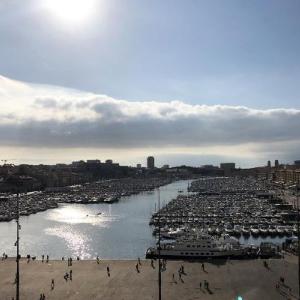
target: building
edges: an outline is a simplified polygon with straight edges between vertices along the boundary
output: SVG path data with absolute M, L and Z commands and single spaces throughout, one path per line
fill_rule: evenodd
M 107 164 L 113 164 L 113 160 L 109 159 L 108 159 L 104 162 Z
M 142 167 L 142 165 L 141 164 L 137 164 L 136 167 L 137 169 L 141 169 Z
M 89 164 L 99 164 L 102 162 L 100 160 L 96 159 L 90 159 L 92 160 L 87 160 L 86 163 Z
M 148 158 L 147 156 L 147 168 L 150 169 L 154 169 L 155 167 L 154 157 L 153 156 L 149 156 Z
M 235 170 L 235 163 L 222 163 L 221 162 L 220 167 L 224 172 L 224 176 L 231 176 L 233 171 Z
M 294 163 L 294 165 L 299 166 L 300 166 L 300 160 L 295 160 Z
M 279 166 L 279 161 L 277 160 L 275 160 L 275 168 L 278 168 Z
M 269 160 L 267 164 L 268 167 L 271 168 L 271 161 Z

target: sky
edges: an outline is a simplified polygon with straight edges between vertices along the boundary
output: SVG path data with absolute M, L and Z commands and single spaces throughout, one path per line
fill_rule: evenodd
M 163 1 L 113 0 L 1 0 L 0 5 L 0 158 L 15 163 L 48 163 L 69 162 L 80 159 L 113 159 L 123 164 L 145 163 L 147 155 L 155 155 L 157 165 L 170 164 L 198 165 L 234 161 L 241 167 L 264 165 L 268 159 L 289 162 L 299 159 L 300 129 L 300 34 L 299 1 L 263 0 L 244 1 L 232 0 L 167 0 Z

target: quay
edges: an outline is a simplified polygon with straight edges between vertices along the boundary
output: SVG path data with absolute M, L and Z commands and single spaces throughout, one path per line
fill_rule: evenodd
M 284 259 L 267 259 L 268 268 L 264 266 L 264 260 L 249 260 L 204 261 L 205 268 L 203 272 L 200 262 L 192 261 L 188 262 L 182 261 L 167 261 L 166 270 L 162 272 L 162 298 L 173 300 L 181 299 L 228 300 L 239 299 L 256 300 L 260 299 L 269 300 L 297 299 L 297 257 L 286 254 Z M 150 260 L 142 260 L 139 269 L 139 274 L 136 270 L 137 261 L 133 260 L 121 261 L 117 260 L 109 261 L 100 260 L 99 264 L 95 261 L 73 261 L 73 265 L 69 268 L 66 261 L 50 261 L 46 264 L 39 261 L 31 261 L 27 263 L 26 259 L 22 259 L 20 265 L 21 286 L 20 295 L 22 300 L 38 300 L 41 293 L 45 294 L 47 300 L 80 300 L 85 299 L 94 300 L 125 300 L 140 299 L 149 300 L 158 298 L 158 265 L 156 260 L 152 268 Z M 10 258 L 0 262 L 0 282 L 1 300 L 11 300 L 15 293 L 14 277 L 16 264 L 14 259 Z M 65 273 L 72 270 L 72 281 L 64 279 Z M 178 271 L 183 264 L 185 274 L 179 278 Z M 203 283 L 205 279 L 209 284 L 209 289 L 205 289 Z M 51 291 L 51 282 L 54 278 L 55 286 Z M 107 274 L 107 265 L 110 269 L 110 278 Z M 284 283 L 280 282 L 280 277 L 284 278 Z

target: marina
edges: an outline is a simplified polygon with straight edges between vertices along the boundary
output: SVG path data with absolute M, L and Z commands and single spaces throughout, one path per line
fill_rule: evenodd
M 129 178 L 108 180 L 100 181 L 79 185 L 63 187 L 49 188 L 44 191 L 39 191 L 20 194 L 20 216 L 26 216 L 50 209 L 57 208 L 60 203 L 94 204 L 101 203 L 109 204 L 119 201 L 120 197 L 124 197 L 134 195 L 142 192 L 155 190 L 154 189 L 172 182 L 171 178 Z M 2 194 L 0 198 L 0 221 L 9 221 L 16 218 L 17 209 L 16 204 L 16 194 Z
M 75 203 L 59 203 L 57 208 L 51 209 L 27 216 L 20 216 L 21 229 L 20 234 L 20 252 L 23 257 L 29 254 L 40 259 L 42 254 L 49 254 L 50 258 L 59 260 L 63 256 L 78 257 L 85 259 L 95 258 L 98 254 L 101 259 L 135 259 L 139 257 L 144 257 L 147 248 L 155 245 L 155 239 L 152 235 L 152 230 L 148 223 L 157 206 L 158 192 L 156 188 L 154 190 L 128 196 L 121 196 L 118 202 L 112 204 L 102 203 L 89 204 Z M 0 251 L 12 256 L 16 255 L 15 239 L 16 235 L 16 225 L 14 221 L 0 223 Z M 163 206 L 178 196 L 178 190 L 183 190 L 186 194 L 188 181 L 183 180 L 159 187 Z
M 268 251 L 274 255 L 279 251 L 275 246 L 281 247 L 287 237 L 297 236 L 296 213 L 291 205 L 285 203 L 277 197 L 275 192 L 266 188 L 265 183 L 250 177 L 243 178 L 235 177 L 219 177 L 212 178 L 208 177 L 193 181 L 188 189 L 189 193 L 185 195 L 180 194 L 157 212 L 153 214 L 149 224 L 153 227 L 153 235 L 163 240 L 176 242 L 163 244 L 161 251 L 162 255 L 173 257 L 215 257 L 219 256 L 254 257 L 261 256 L 263 251 Z M 157 249 L 150 249 L 147 253 L 148 257 L 158 255 Z M 203 246 L 203 235 L 211 242 Z M 219 238 L 227 238 L 232 238 L 226 242 L 220 243 Z M 226 253 L 220 251 L 222 247 L 228 247 Z M 237 244 L 238 251 L 232 252 Z

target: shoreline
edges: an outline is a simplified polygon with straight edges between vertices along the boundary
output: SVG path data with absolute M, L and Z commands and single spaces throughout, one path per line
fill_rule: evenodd
M 74 190 L 63 192 L 55 192 L 37 191 L 20 195 L 20 216 L 28 216 L 51 209 L 58 208 L 59 204 L 111 204 L 117 202 L 123 197 L 127 197 L 145 192 L 151 192 L 160 187 L 176 182 L 176 181 L 169 178 L 148 178 L 144 180 L 132 178 L 127 178 L 114 181 L 115 186 L 110 186 L 111 181 L 97 182 L 90 183 L 86 185 L 76 186 Z M 16 219 L 16 215 L 14 212 L 16 209 L 16 204 L 11 200 L 16 198 L 8 197 L 8 203 L 0 202 L 0 222 L 10 222 Z M 10 194 L 11 196 L 15 194 Z

